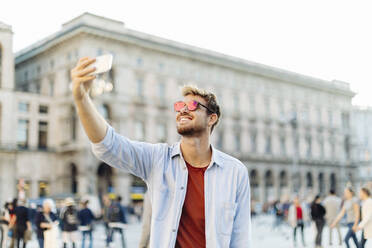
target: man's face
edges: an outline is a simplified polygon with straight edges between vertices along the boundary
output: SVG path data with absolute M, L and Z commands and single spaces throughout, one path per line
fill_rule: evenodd
M 189 111 L 186 106 L 179 112 L 178 112 L 176 116 L 176 120 L 177 130 L 180 135 L 184 136 L 195 137 L 200 136 L 204 132 L 208 131 L 208 125 L 209 117 L 207 113 L 207 109 L 200 105 L 195 111 Z M 206 101 L 202 97 L 193 95 L 188 95 L 184 97 L 183 101 L 187 103 L 188 102 L 194 100 L 206 106 Z

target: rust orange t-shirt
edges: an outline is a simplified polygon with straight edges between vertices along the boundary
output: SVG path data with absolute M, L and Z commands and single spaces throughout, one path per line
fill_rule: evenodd
M 187 190 L 183 207 L 178 231 L 176 244 L 175 248 L 186 248 L 195 247 L 202 248 L 206 247 L 205 228 L 205 221 L 204 178 L 204 174 L 207 168 L 208 167 L 201 168 L 197 168 L 192 166 L 186 162 L 187 167 L 188 171 L 188 177 Z

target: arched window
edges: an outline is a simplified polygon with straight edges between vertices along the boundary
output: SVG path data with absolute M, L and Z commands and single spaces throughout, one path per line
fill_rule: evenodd
M 330 176 L 330 189 L 336 191 L 337 189 L 337 181 L 336 176 L 333 172 Z
M 288 179 L 287 174 L 285 171 L 281 171 L 279 177 L 280 186 L 281 188 L 286 187 L 287 187 L 288 183 Z
M 306 182 L 307 188 L 312 188 L 313 186 L 313 178 L 311 173 L 309 171 L 306 175 Z
M 319 173 L 318 177 L 319 187 L 319 194 L 323 194 L 325 189 L 324 180 L 324 175 L 323 173 Z
M 273 176 L 272 172 L 269 169 L 265 174 L 265 186 L 268 187 L 273 187 L 274 183 Z
M 259 185 L 259 181 L 258 174 L 257 170 L 252 170 L 250 173 L 250 183 L 251 187 L 258 187 Z
M 102 104 L 100 105 L 99 105 L 98 109 L 99 113 L 103 116 L 105 120 L 109 120 L 111 119 L 111 115 L 109 106 L 106 104 Z
M 71 181 L 71 193 L 76 194 L 78 191 L 78 171 L 77 166 L 73 163 L 70 164 Z
M 108 165 L 104 163 L 101 163 L 98 168 L 97 172 L 98 180 L 98 193 L 100 197 L 101 198 L 104 194 L 113 192 L 113 172 L 112 168 Z

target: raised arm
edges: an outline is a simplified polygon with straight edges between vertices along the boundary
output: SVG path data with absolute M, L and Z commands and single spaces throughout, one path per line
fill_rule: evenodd
M 332 222 L 331 227 L 332 228 L 334 228 L 337 224 L 342 218 L 345 214 L 346 210 L 345 207 L 343 207 L 338 215 L 334 221 Z
M 91 142 L 96 143 L 102 140 L 105 136 L 107 129 L 107 124 L 103 117 L 99 113 L 89 96 L 89 92 L 91 88 L 92 82 L 95 78 L 95 76 L 89 74 L 95 71 L 95 68 L 89 67 L 95 60 L 94 58 L 84 57 L 79 60 L 75 68 L 71 69 L 72 87 L 72 91 L 75 104 L 77 109 L 77 113 L 85 131 L 87 135 Z

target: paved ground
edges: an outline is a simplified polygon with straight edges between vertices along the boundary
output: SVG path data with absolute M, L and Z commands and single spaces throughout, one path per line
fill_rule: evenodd
M 274 219 L 270 216 L 261 216 L 253 219 L 252 224 L 253 248 L 294 248 L 292 237 L 292 229 L 286 225 L 282 225 L 280 228 L 274 229 L 272 224 Z M 137 223 L 129 224 L 126 234 L 127 248 L 138 248 L 139 238 L 141 230 L 141 224 Z M 105 248 L 105 235 L 103 226 L 96 226 L 94 233 L 94 248 Z M 314 247 L 314 230 L 313 226 L 307 226 L 305 229 L 305 239 L 307 246 L 311 248 Z M 346 247 L 345 245 L 341 246 L 328 246 L 328 229 L 326 228 L 323 234 L 323 248 L 335 248 Z M 115 242 L 112 247 L 116 247 L 120 248 L 119 236 L 118 233 L 115 237 Z M 33 241 L 27 245 L 27 248 L 37 248 L 37 241 Z M 369 242 L 371 243 L 366 245 L 366 248 L 372 248 L 372 241 Z M 342 234 L 346 234 L 346 229 L 342 227 Z M 297 248 L 301 248 L 303 247 L 299 239 L 299 243 Z M 352 243 L 351 247 L 355 247 Z M 78 248 L 81 247 L 79 243 Z

